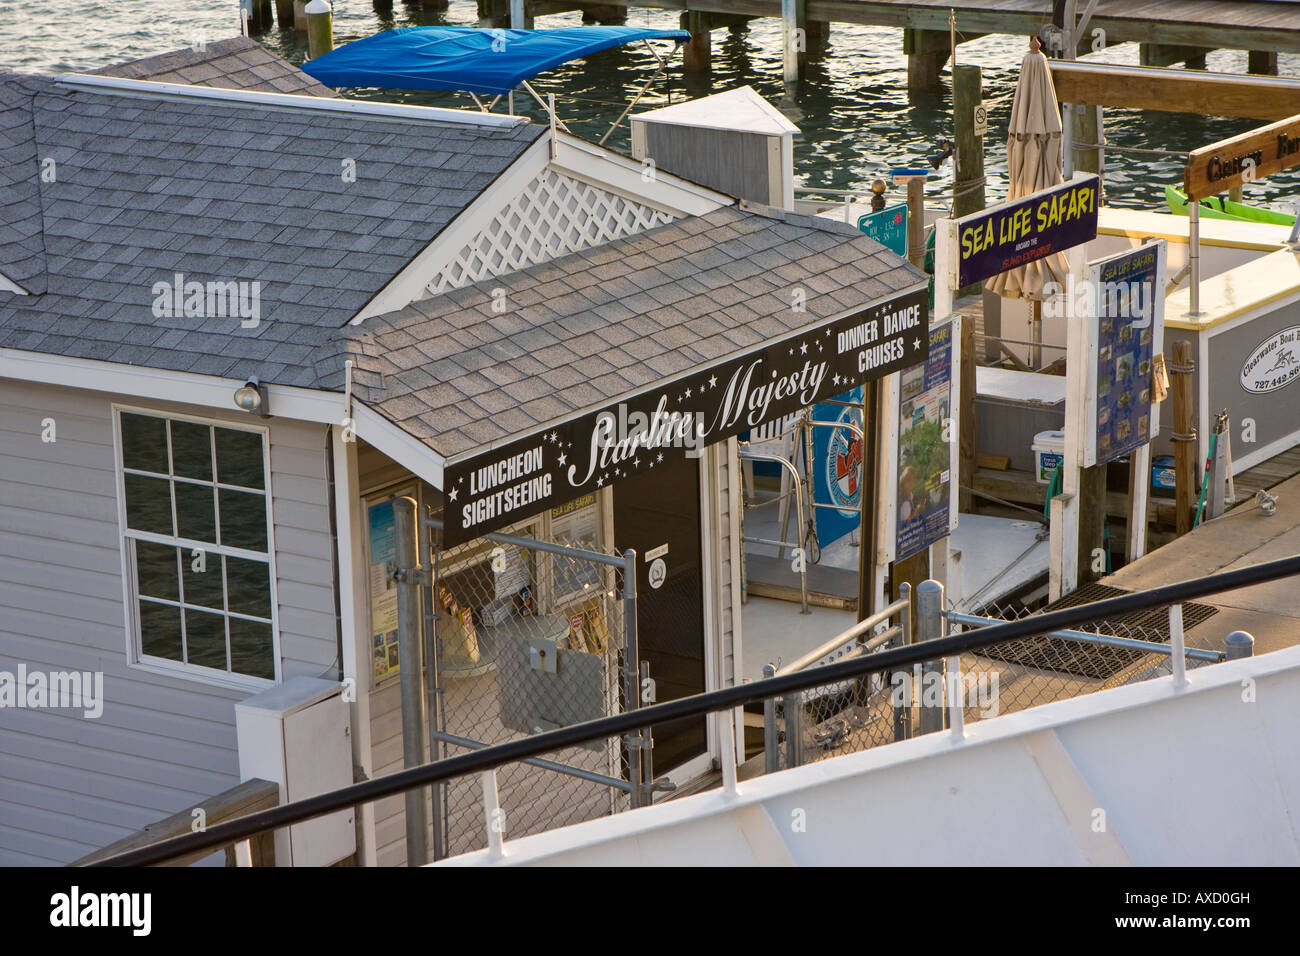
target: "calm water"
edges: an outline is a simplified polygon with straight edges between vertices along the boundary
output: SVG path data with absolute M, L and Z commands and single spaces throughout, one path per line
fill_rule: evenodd
M 713 92 L 749 83 L 778 107 L 804 131 L 795 148 L 796 181 L 805 186 L 860 189 L 893 166 L 920 164 L 939 138 L 952 135 L 948 94 L 909 99 L 900 30 L 834 25 L 826 54 L 810 64 L 808 79 L 789 95 L 782 85 L 779 21 L 759 19 L 746 28 L 713 32 Z M 43 73 L 90 69 L 191 44 L 200 30 L 214 40 L 239 32 L 235 0 L 0 0 L 0 66 Z M 535 84 L 541 93 L 556 92 L 561 117 L 580 135 L 599 139 L 655 65 L 643 47 L 610 50 L 550 72 Z M 1005 132 L 1019 64 L 1028 40 L 1020 37 L 990 36 L 959 46 L 960 61 L 981 65 L 990 120 L 986 160 L 990 202 L 1005 195 Z M 1189 150 L 1261 125 L 1249 120 L 1226 120 L 1196 115 L 1114 110 L 1106 114 L 1109 141 L 1124 146 Z M 371 0 L 335 0 L 337 45 L 390 27 L 474 23 L 475 3 L 454 0 L 447 12 L 425 11 L 419 2 L 393 2 L 391 15 L 378 15 Z M 1163 185 L 1182 182 L 1182 161 L 1173 157 L 1125 156 L 1108 154 L 1107 189 L 1113 204 L 1163 206 Z M 1294 172 L 1247 187 L 1246 199 L 1290 210 L 1300 175 Z M 684 79 L 679 68 L 641 101 L 649 109 L 710 91 Z M 464 94 L 357 91 L 348 95 L 440 105 L 473 106 Z M 299 65 L 306 57 L 305 41 L 274 28 L 259 38 L 272 51 Z M 1219 51 L 1209 56 L 1210 71 L 1245 72 L 1244 51 Z M 633 9 L 628 24 L 676 28 L 676 13 Z M 1138 47 L 1129 43 L 1094 56 L 1099 60 L 1136 64 Z M 579 13 L 538 18 L 537 27 L 579 25 Z M 936 199 L 948 185 L 952 166 L 947 164 L 928 190 Z M 1300 56 L 1282 55 L 1281 74 L 1300 76 Z M 610 145 L 627 150 L 626 124 L 608 140 Z

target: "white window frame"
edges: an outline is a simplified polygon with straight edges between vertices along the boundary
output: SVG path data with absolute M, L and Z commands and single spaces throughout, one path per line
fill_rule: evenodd
M 272 475 L 270 463 L 270 430 L 268 426 L 192 415 L 163 409 L 111 403 L 114 456 L 113 468 L 118 508 L 119 546 L 121 556 L 125 621 L 126 659 L 129 667 L 156 674 L 192 680 L 219 687 L 256 691 L 277 685 L 283 678 L 272 499 Z M 140 599 L 135 564 L 131 559 L 131 539 L 261 561 L 263 554 L 188 539 L 131 530 L 127 524 L 121 418 L 122 413 L 133 414 L 256 433 L 262 440 L 267 542 L 267 559 L 270 588 L 272 652 L 275 675 L 274 680 L 218 670 L 204 666 L 145 655 L 142 651 L 138 603 Z M 231 485 L 232 489 L 254 491 Z M 223 616 L 229 617 L 231 612 L 222 610 Z

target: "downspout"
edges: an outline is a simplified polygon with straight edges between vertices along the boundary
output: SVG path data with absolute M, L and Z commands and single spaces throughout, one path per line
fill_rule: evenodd
M 337 677 L 338 682 L 342 683 L 345 675 L 344 668 L 340 585 L 340 574 L 338 548 L 336 500 L 334 456 L 334 439 L 333 426 L 327 426 L 325 446 L 326 471 L 328 494 L 329 529 L 331 544 L 330 553 L 332 569 L 334 612 L 336 631 L 336 660 L 338 664 Z

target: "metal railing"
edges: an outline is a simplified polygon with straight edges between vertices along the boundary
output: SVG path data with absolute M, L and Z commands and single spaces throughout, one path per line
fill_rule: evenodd
M 281 806 L 95 862 L 96 866 L 131 866 L 159 864 L 181 855 L 246 840 L 269 829 L 290 825 L 363 803 L 470 774 L 484 774 L 485 790 L 499 767 L 567 747 L 605 739 L 671 720 L 732 711 L 737 707 L 833 683 L 907 671 L 913 667 L 1020 639 L 1075 627 L 1089 621 L 1168 605 L 1300 574 L 1300 554 L 1244 568 L 1046 613 L 865 655 L 856 655 L 817 668 L 774 676 L 554 730 L 409 769 Z M 734 747 L 727 746 L 733 721 L 722 719 L 722 776 L 726 790 L 738 788 Z M 930 608 L 942 590 L 917 588 L 918 611 L 931 621 L 942 621 L 942 607 Z M 965 736 L 960 701 L 955 692 L 949 702 L 951 731 L 956 739 Z M 1183 659 L 1180 626 L 1172 658 L 1178 665 Z M 491 842 L 493 852 L 502 852 L 502 835 L 498 832 Z M 1186 679 L 1177 665 L 1171 678 L 1177 685 Z
M 782 756 L 786 767 L 800 766 L 804 761 L 806 719 L 813 729 L 852 706 L 870 706 L 870 698 L 883 689 L 859 680 L 847 682 L 815 694 L 805 690 L 764 700 L 764 770 L 769 773 L 782 769 Z M 902 645 L 910 644 L 911 587 L 905 582 L 900 585 L 900 599 L 793 661 L 779 668 L 770 662 L 763 666 L 764 679 L 807 671 L 819 665 L 866 656 L 895 641 Z M 899 623 L 876 632 L 879 627 L 895 616 L 899 617 Z M 825 745 L 825 731 L 820 738 L 814 729 L 813 743 Z M 832 733 L 838 739 L 845 739 L 847 735 Z

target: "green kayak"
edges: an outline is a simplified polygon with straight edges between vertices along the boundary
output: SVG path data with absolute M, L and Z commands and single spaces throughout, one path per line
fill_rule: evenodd
M 1209 197 L 1201 200 L 1201 216 L 1207 218 L 1256 222 L 1290 226 L 1295 224 L 1295 216 L 1216 197 Z M 1165 186 L 1166 203 L 1173 213 L 1179 215 L 1188 215 L 1187 200 L 1184 192 L 1174 186 Z

